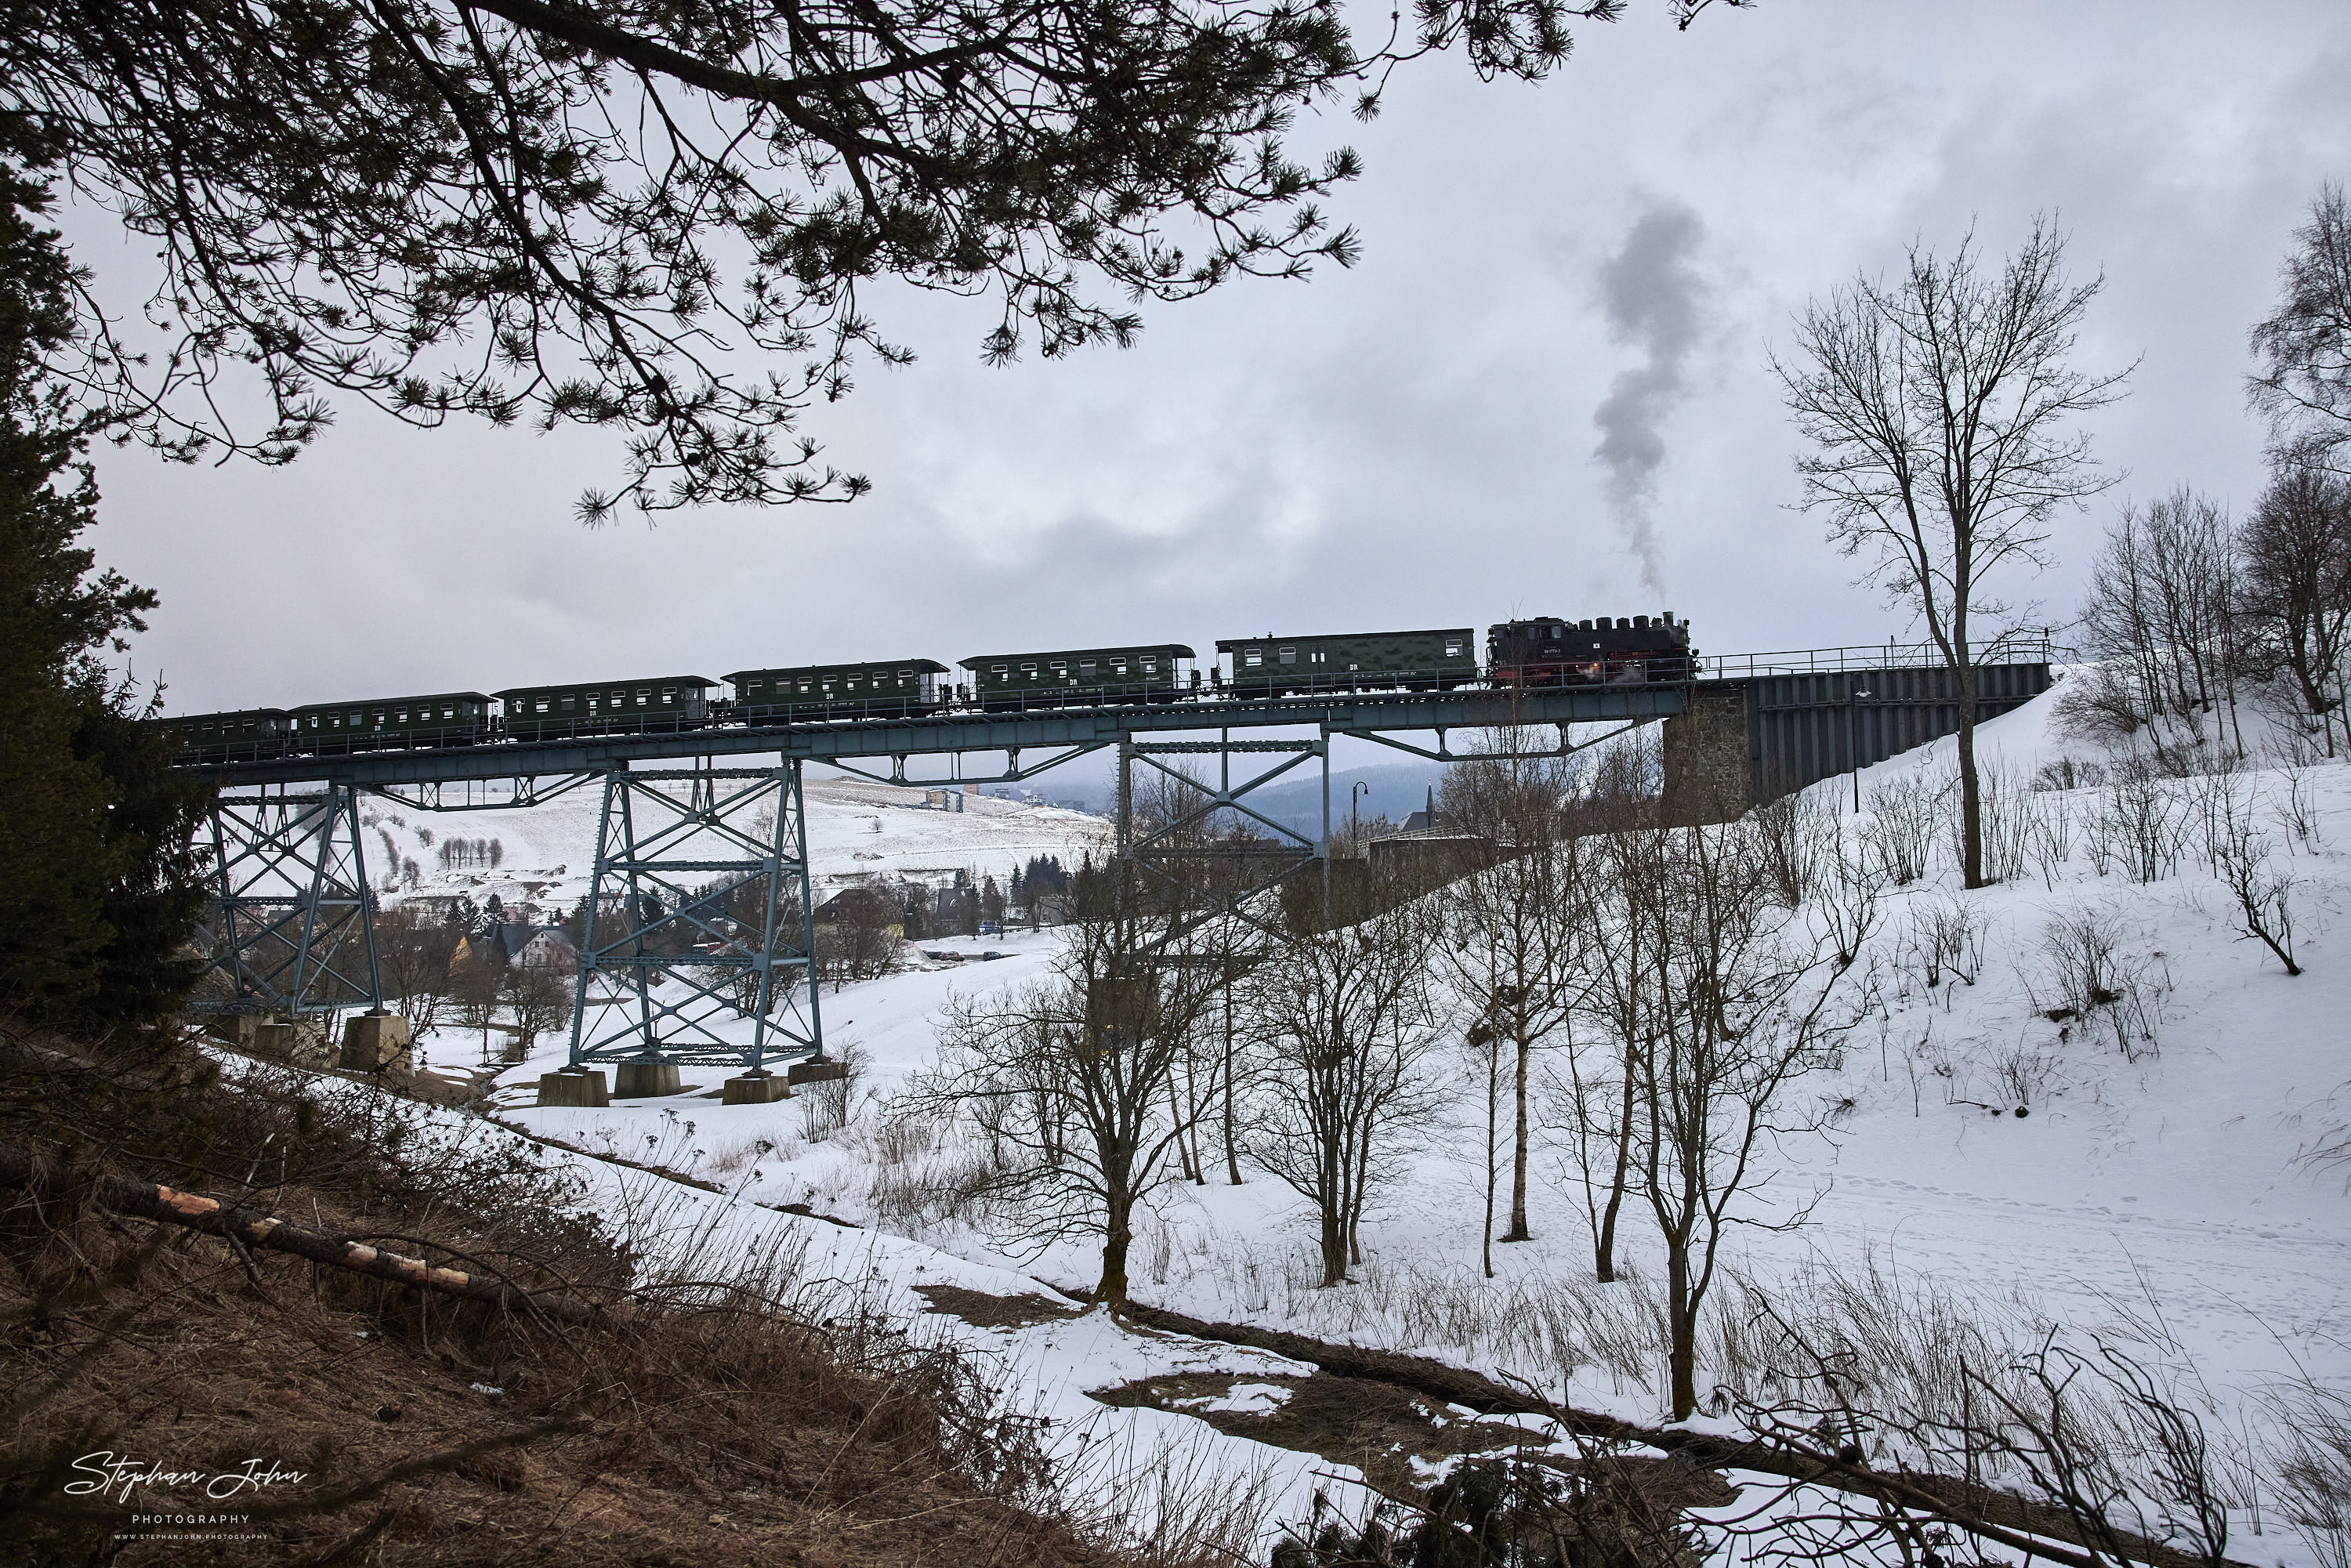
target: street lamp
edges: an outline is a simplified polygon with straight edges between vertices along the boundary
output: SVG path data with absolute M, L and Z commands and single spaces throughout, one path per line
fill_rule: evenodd
M 1350 795 L 1351 838 L 1357 840 L 1360 850 L 1360 833 L 1357 806 L 1361 794 L 1369 790 L 1368 780 L 1358 779 L 1353 783 Z
M 1853 775 L 1854 809 L 1857 816 L 1861 809 L 1861 800 L 1858 779 L 1861 764 L 1857 743 L 1856 707 L 1858 701 L 1870 697 L 1871 693 L 1865 689 L 1857 688 L 1850 691 L 1847 703 L 1848 717 L 1848 751 Z

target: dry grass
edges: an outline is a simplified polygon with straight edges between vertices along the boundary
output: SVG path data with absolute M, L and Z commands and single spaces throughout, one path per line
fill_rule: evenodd
M 321 1105 L 287 1075 L 256 1074 L 231 1090 L 199 1060 L 157 1041 L 115 1053 L 0 1039 L 0 1135 L 72 1170 L 120 1169 L 532 1286 L 639 1303 L 628 1325 L 566 1333 L 542 1322 L 109 1216 L 75 1198 L 0 1193 L 0 1352 L 7 1369 L 0 1524 L 13 1563 L 174 1563 L 192 1561 L 617 1564 L 802 1562 L 852 1564 L 1109 1562 L 1101 1551 L 1021 1507 L 1050 1492 L 1033 1445 L 965 1362 L 853 1311 L 823 1322 L 794 1309 L 783 1273 L 687 1281 L 667 1264 L 656 1279 L 625 1244 L 585 1218 L 544 1155 L 417 1138 L 380 1097 L 347 1094 Z M 215 1476 L 258 1457 L 302 1477 L 227 1502 L 157 1489 L 123 1500 L 67 1494 L 77 1458 L 103 1451 Z M 119 1538 L 133 1513 L 188 1507 L 248 1518 L 194 1540 Z

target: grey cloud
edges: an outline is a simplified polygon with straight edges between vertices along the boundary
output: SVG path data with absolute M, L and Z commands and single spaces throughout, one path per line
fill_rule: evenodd
M 2351 99 L 2332 92 L 2351 53 L 2351 10 L 2339 0 L 2285 0 L 2226 15 L 2176 0 L 1889 9 L 1870 0 L 1813 0 L 1708 16 L 1685 35 L 1653 7 L 1580 36 L 1577 61 L 1541 89 L 1497 89 L 1440 64 L 1405 78 L 1378 120 L 1306 123 L 1359 148 L 1368 172 L 1334 204 L 1367 238 L 1364 263 L 1301 285 L 1243 282 L 1192 305 L 1155 309 L 1136 348 L 991 371 L 976 362 L 968 303 L 892 298 L 884 326 L 924 354 L 810 418 L 831 459 L 878 481 L 857 507 L 695 513 L 583 535 L 568 504 L 619 461 L 608 432 L 406 431 L 359 406 L 290 468 L 166 467 L 141 452 L 100 449 L 99 559 L 164 596 L 135 667 L 166 674 L 182 710 L 661 669 L 717 674 L 747 664 L 1150 638 L 1486 623 L 1512 615 L 1677 611 L 1719 652 L 1874 642 L 1896 630 L 1808 518 L 1792 516 L 1794 438 L 1761 353 L 1808 297 L 1896 261 L 1913 235 L 1945 245 L 1976 217 L 1988 247 L 2006 247 L 2033 211 L 2061 212 L 2080 268 L 2108 272 L 2082 352 L 2092 366 L 2147 358 L 2132 395 L 2096 422 L 2100 455 L 2151 487 L 2183 480 L 2241 499 L 2261 485 L 2261 431 L 2241 407 L 2244 328 L 2273 298 L 2278 254 L 2320 179 L 2344 177 Z M 2098 518 L 2081 517 L 2060 541 L 2064 561 L 2031 591 L 2060 609 L 2072 601 Z M 104 282 L 139 248 L 87 230 L 76 238 Z M 1619 486 L 1651 529 L 1646 554 L 1618 543 Z M 1635 584 L 1644 568 L 1674 584 L 1663 603 Z

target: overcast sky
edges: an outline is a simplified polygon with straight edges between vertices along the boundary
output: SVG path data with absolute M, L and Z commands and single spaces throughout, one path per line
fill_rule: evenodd
M 818 662 L 1152 640 L 1478 624 L 1513 615 L 1678 612 L 1710 653 L 1876 642 L 1908 630 L 1823 541 L 1819 520 L 1792 513 L 1794 439 L 1764 360 L 1808 298 L 1896 262 L 1913 236 L 1947 249 L 1970 226 L 1995 256 L 2016 244 L 2037 210 L 2058 214 L 2076 275 L 2106 277 L 2079 351 L 2085 369 L 2142 361 L 2128 399 L 2095 419 L 2098 455 L 2127 476 L 2110 500 L 2061 528 L 2058 570 L 2012 590 L 2064 616 L 2112 505 L 2189 482 L 2241 508 L 2261 486 L 2261 432 L 2242 406 L 2246 327 L 2271 307 L 2279 258 L 2321 180 L 2351 178 L 2351 7 L 2339 0 L 2233 5 L 1766 0 L 1750 11 L 1711 9 L 1685 35 L 1649 0 L 1614 26 L 1581 26 L 1571 62 L 1543 85 L 1481 85 L 1458 57 L 1403 70 L 1373 124 L 1335 115 L 1303 129 L 1301 149 L 1352 143 L 1367 167 L 1332 208 L 1364 235 L 1362 262 L 1301 284 L 1242 281 L 1201 302 L 1153 309 L 1136 347 L 989 371 L 977 361 L 984 312 L 928 298 L 881 299 L 883 330 L 922 354 L 907 370 L 866 369 L 852 397 L 810 419 L 831 460 L 876 481 L 856 506 L 688 513 L 584 532 L 570 512 L 580 489 L 621 476 L 619 435 L 407 430 L 356 406 L 290 468 L 170 468 L 138 452 L 103 455 L 100 558 L 163 595 L 133 667 L 166 677 L 174 711 Z M 107 277 L 120 253 L 78 223 L 81 256 Z

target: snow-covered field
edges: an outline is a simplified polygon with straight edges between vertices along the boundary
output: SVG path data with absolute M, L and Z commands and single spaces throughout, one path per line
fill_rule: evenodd
M 961 811 L 944 809 L 939 792 L 811 777 L 805 788 L 808 840 L 818 898 L 856 880 L 885 875 L 941 885 L 959 871 L 1007 883 L 1012 870 L 1038 855 L 1057 855 L 1071 865 L 1085 849 L 1100 850 L 1112 837 L 1108 821 L 1070 809 L 970 792 Z M 410 896 L 462 894 L 482 905 L 495 894 L 504 906 L 529 905 L 553 918 L 566 915 L 587 892 L 592 876 L 603 793 L 594 783 L 528 809 L 429 812 L 378 801 L 363 816 L 370 879 L 381 887 L 413 862 L 418 876 L 386 895 L 392 905 Z M 479 863 L 472 845 L 496 844 L 496 863 Z M 466 847 L 454 861 L 446 854 L 453 840 Z
M 1813 1267 L 1891 1270 L 1924 1291 L 2091 1333 L 2119 1327 L 2199 1378 L 2225 1426 L 2240 1420 L 2266 1385 L 2295 1372 L 2351 1387 L 2351 1222 L 2344 1175 L 2298 1158 L 2351 1117 L 2351 766 L 2263 767 L 2258 757 L 2239 778 L 2292 887 L 2300 977 L 2241 934 L 2231 902 L 2191 847 L 2161 879 L 2143 883 L 2094 863 L 2086 825 L 2101 808 L 2097 789 L 2043 792 L 2035 809 L 2067 813 L 2070 841 L 2001 885 L 1964 895 L 1939 834 L 1928 878 L 1890 893 L 1876 945 L 1883 1012 L 1850 1037 L 1840 1066 L 1807 1080 L 1802 1092 L 1837 1108 L 1828 1133 L 1783 1140 L 1750 1216 L 1782 1220 L 1810 1205 L 1803 1225 L 1737 1231 L 1728 1261 L 1767 1285 Z M 884 1280 L 904 1311 L 914 1282 L 950 1282 L 998 1294 L 1092 1283 L 1099 1256 L 1080 1242 L 1026 1248 L 1019 1237 L 923 1216 L 903 1195 L 925 1161 L 954 1157 L 893 1128 L 891 1094 L 934 1059 L 941 1005 L 1036 977 L 1058 951 L 1050 933 L 921 945 L 973 956 L 826 992 L 828 1037 L 854 1043 L 867 1063 L 851 1125 L 830 1133 L 810 1123 L 809 1102 L 722 1108 L 714 1069 L 682 1097 L 584 1111 L 534 1108 L 530 1086 L 563 1056 L 558 1041 L 503 1073 L 496 1114 L 516 1127 L 705 1176 L 737 1197 L 697 1196 L 753 1232 L 812 1240 L 830 1272 Z M 1558 1145 L 1537 1150 L 1532 1242 L 1497 1249 L 1498 1281 L 1478 1278 L 1482 1098 L 1462 1058 L 1445 1059 L 1460 1071 L 1457 1127 L 1426 1139 L 1413 1174 L 1364 1226 L 1368 1261 L 1355 1284 L 1311 1289 L 1311 1236 L 1298 1200 L 1260 1171 L 1162 1189 L 1132 1263 L 1136 1297 L 1206 1318 L 1258 1322 L 1513 1372 L 1644 1421 L 1661 1416 L 1658 1379 L 1503 1359 L 1531 1300 L 1590 1272 L 1590 1242 Z M 1253 1375 L 1282 1370 L 1257 1353 L 1124 1333 L 1095 1316 L 1016 1328 L 970 1329 L 1053 1419 L 1144 1448 L 1179 1437 L 1273 1477 L 1287 1503 L 1301 1503 L 1320 1460 L 1218 1435 L 1184 1415 L 1102 1407 L 1083 1391 L 1193 1365 Z M 821 878 L 968 865 L 1003 877 L 1016 860 L 1099 841 L 1099 819 L 975 798 L 964 816 L 893 806 L 885 791 L 832 784 L 810 787 L 811 846 Z M 2153 1023 L 2133 1059 L 2082 1023 L 2048 1019 L 2052 926 L 2085 918 L 2109 932 Z M 529 814 L 442 821 L 454 831 L 501 834 L 506 860 L 478 888 L 544 899 L 579 895 L 595 803 L 577 798 Z M 2053 758 L 2098 754 L 2051 733 L 2048 696 L 1986 727 L 1983 756 L 2020 782 Z M 1957 906 L 1977 935 L 1971 977 L 1928 986 L 1905 946 Z M 1867 771 L 1862 790 L 1949 768 L 1948 740 Z M 915 1233 L 905 1238 L 778 1216 L 749 1203 L 787 1204 Z M 2273 1523 L 2236 1550 L 2266 1562 L 2294 1558 L 2299 1547 Z M 1841 833 L 1861 831 L 1842 779 L 1814 789 Z M 1658 1266 L 1633 1216 L 1625 1252 L 1636 1272 Z M 2194 783 L 2165 786 L 2186 813 Z

